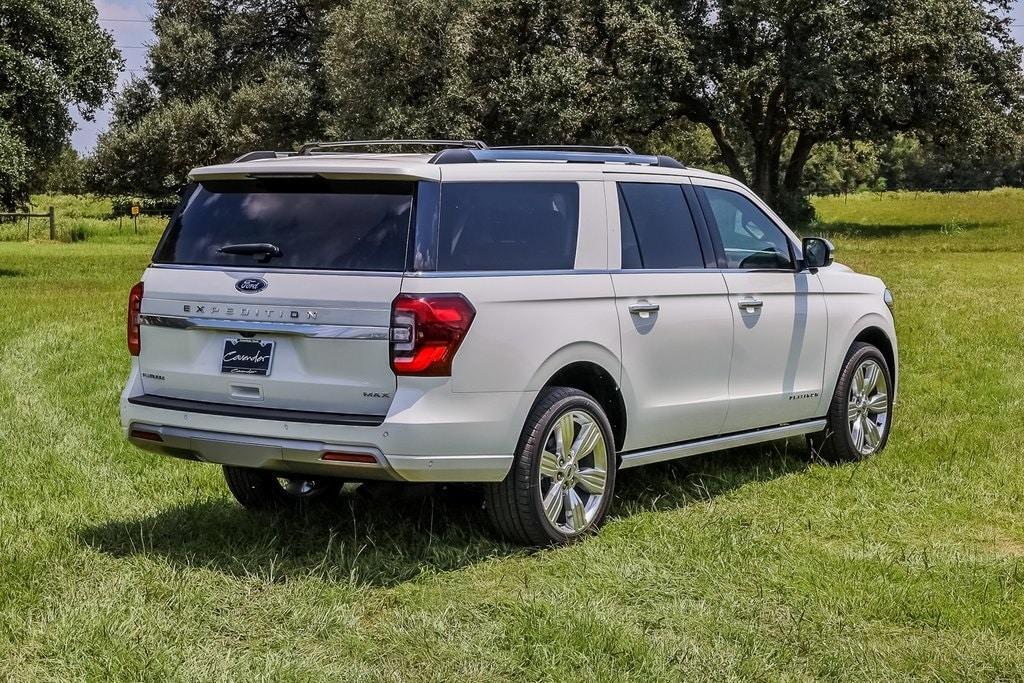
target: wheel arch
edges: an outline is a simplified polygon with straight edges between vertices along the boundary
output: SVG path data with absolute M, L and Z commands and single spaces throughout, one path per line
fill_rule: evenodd
M 826 375 L 827 382 L 822 393 L 820 406 L 822 414 L 826 412 L 834 394 L 838 379 L 850 350 L 856 342 L 867 342 L 879 349 L 886 361 L 892 374 L 894 400 L 898 387 L 899 370 L 898 365 L 898 346 L 891 322 L 878 313 L 870 313 L 857 320 L 839 348 L 841 352 L 830 354 Z
M 543 384 L 541 388 L 556 387 L 570 387 L 586 392 L 595 398 L 604 410 L 612 427 L 616 450 L 620 452 L 624 444 L 627 424 L 625 404 L 617 381 L 612 373 L 605 366 L 593 360 L 574 360 L 554 371 Z
M 877 326 L 869 326 L 860 331 L 850 344 L 847 350 L 849 353 L 849 347 L 856 343 L 861 342 L 869 343 L 879 349 L 887 363 L 893 380 L 894 388 L 897 382 L 898 373 L 896 351 L 894 343 L 889 337 L 884 330 Z

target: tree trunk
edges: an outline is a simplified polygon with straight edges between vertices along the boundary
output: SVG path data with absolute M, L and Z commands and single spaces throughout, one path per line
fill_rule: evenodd
M 754 153 L 753 173 L 751 179 L 751 187 L 757 195 L 764 199 L 767 203 L 772 204 L 774 199 L 771 195 L 770 182 L 770 169 L 771 163 L 770 146 L 760 141 L 755 144 Z
M 734 148 L 726 135 L 720 121 L 712 120 L 706 122 L 719 148 L 720 153 L 724 162 L 728 168 L 731 175 L 738 180 L 746 184 L 746 172 Z
M 768 140 L 755 146 L 754 172 L 752 178 L 751 188 L 767 203 L 774 208 L 778 206 L 777 201 L 779 197 L 779 172 L 781 160 L 782 134 L 777 134 Z
M 788 192 L 795 192 L 800 190 L 804 170 L 817 139 L 805 130 L 801 130 L 799 134 L 793 151 L 787 166 L 784 181 L 784 189 Z

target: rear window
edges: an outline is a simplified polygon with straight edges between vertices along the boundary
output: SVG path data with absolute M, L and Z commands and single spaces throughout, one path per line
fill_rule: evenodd
M 315 269 L 398 272 L 404 271 L 415 187 L 413 182 L 337 181 L 322 179 L 255 179 L 249 180 L 207 182 L 197 187 L 172 219 L 154 257 L 156 263 L 221 266 Z M 266 245 L 277 247 L 278 255 L 262 253 L 227 253 L 223 251 L 245 251 L 250 245 Z
M 442 184 L 437 266 L 438 271 L 468 271 L 565 270 L 574 268 L 579 216 L 579 187 L 574 182 L 453 182 Z

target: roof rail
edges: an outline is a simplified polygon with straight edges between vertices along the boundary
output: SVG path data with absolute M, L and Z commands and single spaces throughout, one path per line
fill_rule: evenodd
M 573 150 L 569 151 L 545 149 L 508 147 L 504 148 L 470 149 L 445 149 L 438 152 L 429 161 L 433 164 L 453 164 L 499 162 L 548 162 L 637 165 L 683 169 L 684 165 L 671 157 L 660 155 L 642 155 L 617 151 L 585 151 Z
M 592 152 L 603 153 L 636 154 L 631 147 L 624 145 L 600 146 L 602 145 L 510 145 L 506 146 L 491 147 L 491 149 L 520 150 L 552 151 L 575 152 Z
M 299 156 L 308 155 L 317 151 L 330 149 L 350 147 L 393 146 L 437 146 L 449 148 L 479 149 L 483 150 L 488 148 L 486 144 L 478 140 L 446 140 L 424 139 L 391 139 L 389 140 L 366 140 L 323 142 L 310 142 L 302 145 L 298 152 Z
M 278 152 L 266 150 L 259 150 L 246 153 L 233 160 L 233 163 L 252 161 L 264 159 L 271 159 L 289 156 L 292 153 L 284 152 Z

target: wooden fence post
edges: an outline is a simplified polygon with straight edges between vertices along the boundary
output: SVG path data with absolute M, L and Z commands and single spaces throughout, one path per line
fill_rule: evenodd
M 55 210 L 53 206 L 50 206 L 48 210 L 49 225 L 50 239 L 52 241 L 56 239 L 55 218 Z

